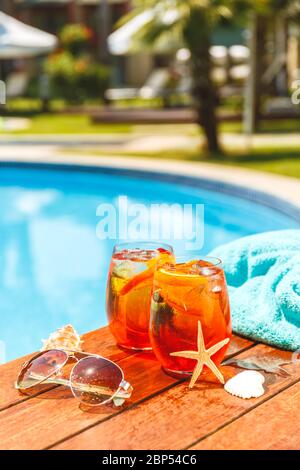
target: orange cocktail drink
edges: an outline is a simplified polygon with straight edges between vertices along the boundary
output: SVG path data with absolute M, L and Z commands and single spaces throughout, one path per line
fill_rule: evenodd
M 168 263 L 157 268 L 155 273 L 151 306 L 150 337 L 153 351 L 163 367 L 167 372 L 177 375 L 189 375 L 194 369 L 196 364 L 195 360 L 170 355 L 171 353 L 181 351 L 197 351 L 197 338 L 198 322 L 200 320 L 206 349 L 227 338 L 231 337 L 231 323 L 229 302 L 225 278 L 220 260 L 207 258 L 202 260 L 194 260 L 187 262 Z M 227 347 L 225 346 L 212 356 L 213 362 L 218 366 L 224 357 Z
M 127 349 L 140 350 L 146 350 L 151 349 L 149 334 L 149 327 L 151 296 L 153 284 L 153 277 L 157 263 L 164 263 L 169 260 L 173 260 L 172 249 L 170 246 L 148 242 L 144 242 L 140 244 L 133 244 L 129 243 L 116 246 L 113 253 L 108 277 L 106 306 L 110 329 L 116 340 L 118 345 Z

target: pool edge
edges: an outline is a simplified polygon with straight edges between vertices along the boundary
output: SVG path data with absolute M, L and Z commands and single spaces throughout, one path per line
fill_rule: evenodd
M 247 170 L 236 167 L 229 167 L 211 163 L 196 163 L 167 160 L 140 159 L 127 157 L 106 157 L 100 158 L 88 156 L 81 157 L 71 156 L 36 160 L 38 159 L 23 158 L 11 160 L 1 157 L 0 162 L 0 167 L 36 168 L 54 169 L 69 171 L 100 172 L 104 174 L 110 174 L 157 180 L 177 184 L 213 191 L 242 198 L 270 208 L 292 218 L 300 223 L 300 181 L 293 178 L 252 170 Z

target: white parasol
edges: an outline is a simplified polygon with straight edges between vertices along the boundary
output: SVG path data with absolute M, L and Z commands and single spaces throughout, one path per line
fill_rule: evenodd
M 57 46 L 57 38 L 53 35 L 42 31 L 31 26 L 25 24 L 9 16 L 2 12 L 0 12 L 0 59 L 6 59 L 25 58 L 38 55 L 46 54 L 52 51 Z

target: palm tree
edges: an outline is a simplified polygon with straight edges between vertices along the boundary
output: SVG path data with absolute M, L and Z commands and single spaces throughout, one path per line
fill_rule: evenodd
M 206 137 L 206 146 L 209 154 L 220 154 L 221 150 L 218 136 L 216 111 L 217 103 L 217 95 L 214 83 L 211 78 L 212 66 L 210 51 L 213 30 L 217 25 L 236 21 L 252 4 L 254 0 L 137 0 L 132 11 L 121 21 L 124 23 L 146 10 L 152 10 L 151 18 L 141 29 L 135 38 L 140 45 L 149 46 L 164 41 L 176 42 L 183 45 L 190 50 L 191 58 L 191 69 L 193 80 L 193 103 L 197 116 L 197 122 L 202 128 Z

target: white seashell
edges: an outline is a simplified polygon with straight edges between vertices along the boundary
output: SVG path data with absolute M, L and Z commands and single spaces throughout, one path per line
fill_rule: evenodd
M 57 330 L 51 334 L 47 340 L 42 340 L 43 344 L 41 351 L 58 348 L 59 349 L 65 349 L 71 351 L 82 351 L 81 342 L 82 344 L 80 337 L 72 325 L 69 324 Z
M 260 373 L 256 371 L 243 371 L 230 379 L 225 383 L 224 389 L 229 393 L 235 396 L 245 399 L 256 398 L 262 396 L 265 392 L 263 385 L 265 380 L 264 376 Z

